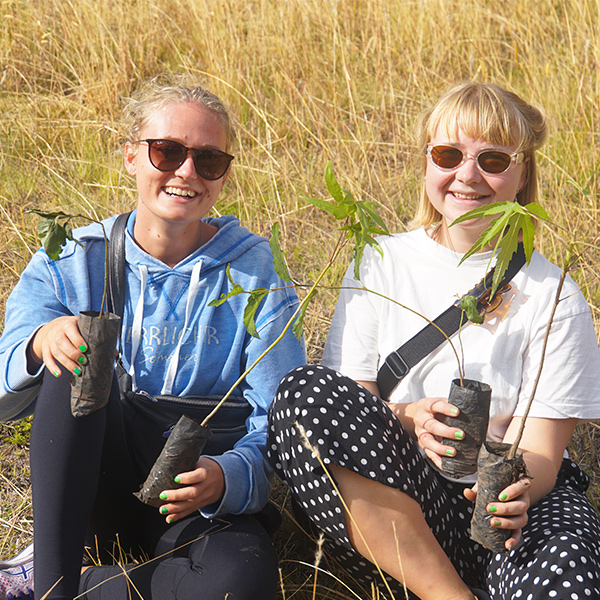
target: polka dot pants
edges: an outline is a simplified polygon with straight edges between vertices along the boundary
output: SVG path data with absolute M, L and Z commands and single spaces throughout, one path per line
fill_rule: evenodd
M 461 577 L 469 585 L 487 590 L 493 600 L 531 600 L 600 598 L 600 519 L 586 498 L 587 476 L 571 461 L 565 460 L 552 492 L 530 509 L 521 545 L 507 556 L 491 553 L 469 538 L 469 529 L 473 506 L 462 494 L 465 485 L 448 481 L 429 465 L 399 421 L 382 401 L 350 379 L 320 365 L 308 365 L 291 372 L 281 382 L 269 416 L 268 456 L 279 476 L 287 482 L 299 507 L 326 537 L 329 553 L 367 590 L 372 582 L 379 587 L 382 597 L 390 596 L 375 567 L 352 548 L 347 534 L 343 505 L 322 465 L 338 465 L 387 486 L 397 488 L 418 502 L 429 526 Z M 405 598 L 401 584 L 387 575 L 388 583 L 396 598 Z

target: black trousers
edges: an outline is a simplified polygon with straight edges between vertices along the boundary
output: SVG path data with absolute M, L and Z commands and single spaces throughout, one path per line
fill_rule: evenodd
M 282 381 L 270 410 L 268 450 L 269 457 L 278 475 L 287 482 L 299 507 L 326 537 L 330 554 L 367 590 L 372 582 L 379 587 L 382 597 L 389 598 L 388 591 L 375 567 L 354 549 L 348 537 L 343 506 L 325 470 L 332 463 L 387 486 L 395 487 L 417 501 L 431 530 L 459 574 L 468 585 L 486 590 L 494 600 L 575 600 L 600 597 L 600 518 L 585 496 L 589 478 L 570 460 L 564 460 L 553 490 L 528 511 L 529 522 L 523 530 L 523 544 L 508 555 L 494 554 L 470 539 L 469 528 L 474 505 L 463 497 L 464 485 L 446 479 L 430 466 L 418 449 L 417 445 L 385 403 L 352 380 L 320 365 L 309 365 L 290 372 Z M 397 599 L 405 597 L 401 584 L 388 576 L 388 584 Z
M 89 599 L 125 600 L 131 598 L 223 600 L 226 596 L 231 600 L 262 600 L 274 597 L 277 583 L 277 558 L 268 534 L 254 516 L 230 516 L 209 520 L 197 513 L 170 526 L 156 509 L 143 504 L 132 495 L 145 479 L 157 455 L 158 441 L 149 439 L 147 445 L 130 441 L 144 439 L 145 432 L 131 430 L 145 421 L 125 417 L 115 378 L 108 405 L 86 417 L 74 418 L 70 411 L 70 387 L 67 374 L 58 379 L 46 370 L 36 405 L 31 438 L 31 472 L 33 489 L 35 592 L 40 599 L 49 589 L 48 600 L 71 600 L 80 593 Z M 80 577 L 84 548 L 87 542 L 93 562 L 124 558 L 124 566 L 92 566 Z M 132 556 L 142 560 L 142 565 L 128 562 Z

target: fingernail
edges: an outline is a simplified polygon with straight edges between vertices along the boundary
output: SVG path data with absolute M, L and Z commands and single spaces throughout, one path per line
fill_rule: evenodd
M 164 514 L 168 513 L 168 508 L 166 507 L 161 507 L 160 510 L 161 513 Z
M 502 501 L 506 500 L 508 497 L 508 495 L 504 492 L 499 495 L 499 499 Z
M 491 504 L 488 507 L 488 511 L 494 513 L 497 511 L 497 507 L 495 505 Z
M 78 361 L 81 364 L 83 364 L 85 361 L 86 360 L 83 356 L 79 358 Z
M 174 482 L 179 484 L 180 482 L 181 484 L 181 478 L 178 476 L 177 475 L 174 479 Z
M 171 516 L 167 518 L 167 521 L 169 524 L 173 522 L 175 517 L 173 516 Z
M 464 432 L 460 431 L 458 431 L 454 433 L 455 437 L 455 438 L 459 439 L 463 439 L 464 435 Z
M 161 494 L 159 496 L 160 499 L 163 500 L 167 500 L 167 493 L 165 492 L 161 492 Z
M 76 376 L 80 376 L 82 374 L 82 370 L 80 368 L 76 367 L 73 372 Z
M 53 374 L 56 378 L 60 377 L 60 373 L 58 371 L 54 371 L 56 372 L 53 372 Z
M 446 455 L 451 456 L 455 455 L 454 454 L 454 449 L 450 448 L 445 451 Z
M 495 520 L 491 522 L 491 525 L 495 527 L 499 527 L 501 525 L 501 521 L 497 520 Z
M 458 408 L 454 407 L 453 406 L 450 410 L 453 415 L 457 415 L 459 411 L 458 412 Z
M 79 346 L 79 349 L 80 351 L 85 353 L 87 350 L 87 346 L 82 344 L 82 345 Z

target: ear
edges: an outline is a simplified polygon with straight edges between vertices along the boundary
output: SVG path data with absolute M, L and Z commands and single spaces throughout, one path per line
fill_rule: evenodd
M 137 145 L 130 142 L 126 142 L 124 149 L 124 165 L 128 173 L 132 176 L 136 176 L 136 165 L 137 149 Z

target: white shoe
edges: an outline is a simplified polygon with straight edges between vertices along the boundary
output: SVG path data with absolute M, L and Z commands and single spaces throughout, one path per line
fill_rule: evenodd
M 34 577 L 33 566 L 33 544 L 30 544 L 26 549 L 10 560 L 0 561 L 0 600 L 10 600 L 25 599 L 33 600 Z

